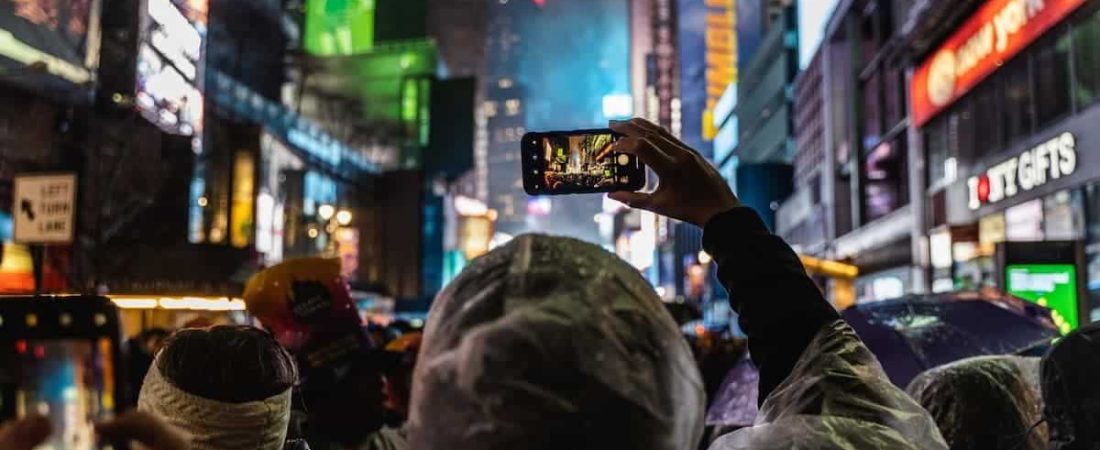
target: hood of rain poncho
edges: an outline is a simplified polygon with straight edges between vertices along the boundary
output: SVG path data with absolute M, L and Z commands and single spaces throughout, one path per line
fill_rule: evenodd
M 1041 405 L 1038 381 L 1039 359 L 1010 356 L 984 356 L 966 359 L 925 371 L 913 380 L 907 389 L 908 393 L 932 415 L 946 441 L 953 450 L 997 448 L 1004 449 L 1037 450 L 1046 448 L 1046 430 L 1038 424 L 1041 418 Z
M 753 427 L 739 430 L 720 439 L 711 446 L 711 450 L 785 450 L 880 449 L 943 450 L 947 448 L 930 415 L 906 394 L 890 382 L 877 360 L 846 323 L 838 320 L 822 329 L 804 352 L 790 375 L 765 401 Z
M 1052 450 L 1063 450 L 1096 449 L 1100 444 L 1100 386 L 1097 382 L 1100 371 L 1100 322 L 1083 327 L 1064 338 L 1043 358 L 1041 374 L 1041 386 L 1045 405 L 1044 414 L 1050 435 L 1049 443 Z
M 704 399 L 701 378 L 685 339 L 649 284 L 634 268 L 601 248 L 571 239 L 524 235 L 473 263 L 437 297 L 430 313 L 415 374 L 409 425 L 410 447 L 420 450 L 617 449 L 646 450 L 682 450 L 695 448 L 702 434 Z

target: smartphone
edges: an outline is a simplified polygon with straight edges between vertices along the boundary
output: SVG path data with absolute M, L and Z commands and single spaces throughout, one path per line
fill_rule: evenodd
M 49 418 L 53 433 L 39 449 L 76 450 L 121 449 L 120 445 L 98 442 L 94 430 L 94 422 L 111 418 L 122 401 L 121 374 L 120 328 L 117 310 L 108 299 L 94 296 L 73 296 L 69 297 L 0 297 L 0 422 L 36 415 Z
M 615 153 L 613 144 L 624 137 L 608 129 L 558 132 L 527 133 L 522 139 L 522 164 L 524 188 L 529 195 L 558 195 L 642 190 L 646 184 L 646 168 L 635 156 L 621 153 Z

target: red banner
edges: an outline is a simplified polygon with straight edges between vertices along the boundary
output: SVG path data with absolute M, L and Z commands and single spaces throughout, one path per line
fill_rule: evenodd
M 990 0 L 971 17 L 937 50 L 918 68 L 913 77 L 910 91 L 911 117 L 914 124 L 919 127 L 924 125 L 937 114 L 951 105 L 1006 62 L 1088 0 Z

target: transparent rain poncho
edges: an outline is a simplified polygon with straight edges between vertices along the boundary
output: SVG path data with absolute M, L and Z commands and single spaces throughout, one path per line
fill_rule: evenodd
M 742 429 L 720 439 L 711 446 L 710 450 L 793 450 L 842 449 L 942 450 L 947 448 L 930 415 L 902 391 L 890 383 L 877 360 L 846 323 L 838 320 L 821 330 L 804 352 L 790 375 L 765 401 L 753 427 Z
M 1100 323 L 1093 323 L 1073 332 L 1058 342 L 1044 358 L 1041 365 L 1041 387 L 1045 404 L 1044 417 L 1049 428 L 1049 449 L 1054 450 L 1094 450 L 1100 447 L 1100 383 L 1096 383 L 1100 372 Z
M 1039 425 L 1042 407 L 1038 381 L 1040 359 L 1011 356 L 981 356 L 962 360 L 923 372 L 910 383 L 907 392 L 930 412 L 937 423 L 943 436 L 952 449 L 957 450 L 996 448 L 1001 449 L 1037 450 L 1046 448 L 1046 428 Z
M 621 449 L 642 450 L 692 450 L 702 434 L 704 397 L 701 379 L 687 343 L 649 284 L 628 264 L 598 247 L 570 239 L 524 235 L 475 262 L 440 294 L 431 310 L 415 375 L 409 423 L 410 447 L 419 450 Z

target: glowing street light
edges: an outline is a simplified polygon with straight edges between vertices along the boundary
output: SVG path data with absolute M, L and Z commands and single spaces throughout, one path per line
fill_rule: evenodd
M 705 265 L 709 264 L 714 260 L 708 253 L 704 251 L 700 251 L 697 256 L 699 263 Z
M 353 219 L 353 215 L 350 211 L 346 210 L 341 210 L 336 213 L 336 219 L 338 224 L 342 226 L 347 226 L 351 223 Z
M 321 219 L 327 221 L 333 217 L 336 212 L 335 206 L 324 204 L 318 207 L 318 214 Z

